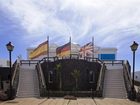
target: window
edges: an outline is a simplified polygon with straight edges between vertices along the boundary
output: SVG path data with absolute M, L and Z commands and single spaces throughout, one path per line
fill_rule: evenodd
M 89 71 L 89 83 L 93 83 L 94 81 L 94 72 L 93 71 Z
M 49 71 L 48 81 L 49 83 L 53 83 L 53 72 L 51 71 Z

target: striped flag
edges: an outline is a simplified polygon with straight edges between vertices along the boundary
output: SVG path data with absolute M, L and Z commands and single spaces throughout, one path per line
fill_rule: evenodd
M 60 57 L 69 56 L 71 52 L 71 42 L 68 43 L 57 48 L 56 51 L 57 56 Z
M 38 47 L 33 50 L 29 55 L 29 58 L 32 59 L 38 58 L 38 57 L 42 55 L 46 55 L 48 52 L 48 41 L 46 41 L 44 42 L 39 45 L 38 46 Z

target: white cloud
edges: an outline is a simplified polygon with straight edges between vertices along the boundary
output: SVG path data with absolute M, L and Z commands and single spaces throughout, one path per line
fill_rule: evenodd
M 63 44 L 69 41 L 69 36 L 72 36 L 72 41 L 83 45 L 90 40 L 93 35 L 95 38 L 95 42 L 98 46 L 107 47 L 115 47 L 119 48 L 118 54 L 121 59 L 129 58 L 130 52 L 129 46 L 134 40 L 140 44 L 140 0 L 0 0 L 0 9 L 9 13 L 8 17 L 10 21 L 14 21 L 11 26 L 8 24 L 3 26 L 8 26 L 8 30 L 11 27 L 10 33 L 14 35 L 14 33 L 18 31 L 12 30 L 15 25 L 18 24 L 17 27 L 20 26 L 26 31 L 25 33 L 21 32 L 22 36 L 21 37 L 22 41 L 20 42 L 27 44 L 27 46 L 34 46 L 46 40 L 48 35 L 49 35 L 52 42 L 59 43 Z M 2 24 L 0 29 L 3 29 Z M 124 54 L 125 51 L 128 54 Z
M 117 1 L 111 0 L 44 0 L 40 1 L 36 0 L 11 0 L 13 1 L 8 0 L 5 3 L 5 0 L 1 0 L 0 3 L 18 19 L 19 19 L 21 23 L 20 24 L 25 28 L 29 35 L 23 36 L 27 39 L 40 38 L 44 39 L 44 34 L 51 34 L 52 37 L 56 38 L 60 37 L 64 37 L 64 40 L 67 40 L 67 36 L 72 36 L 74 41 L 76 42 L 84 38 L 89 37 L 95 35 L 96 39 L 98 39 L 101 44 L 103 45 L 107 43 L 111 43 L 119 41 L 119 40 L 127 38 L 129 36 L 136 34 L 140 37 L 140 32 L 138 31 L 140 27 L 140 9 L 139 4 L 140 6 L 140 1 L 138 0 L 115 0 Z M 121 34 L 121 37 L 119 37 L 119 34 Z

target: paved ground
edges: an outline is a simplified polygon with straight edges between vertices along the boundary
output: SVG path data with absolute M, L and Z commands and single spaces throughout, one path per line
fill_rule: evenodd
M 48 99 L 44 98 L 43 99 L 33 98 L 17 98 L 14 100 L 4 102 L 0 102 L 0 105 L 140 105 L 140 103 L 135 102 L 127 100 L 128 99 L 115 99 L 107 98 L 101 99 L 95 98 L 97 99 L 85 98 L 79 98 L 76 100 L 68 100 L 61 98 L 52 98 Z

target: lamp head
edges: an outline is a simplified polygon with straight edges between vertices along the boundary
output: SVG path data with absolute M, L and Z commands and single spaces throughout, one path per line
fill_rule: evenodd
M 14 44 L 13 46 L 11 42 L 10 42 L 7 44 L 6 45 L 8 51 L 13 51 L 14 47 Z
M 136 51 L 138 47 L 138 44 L 134 41 L 132 45 L 130 46 L 132 51 Z

